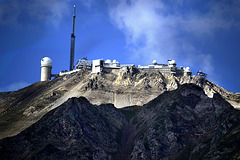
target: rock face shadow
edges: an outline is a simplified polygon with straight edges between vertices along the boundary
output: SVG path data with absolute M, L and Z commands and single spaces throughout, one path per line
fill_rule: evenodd
M 117 109 L 111 104 L 92 105 L 85 97 L 71 98 L 60 106 L 50 111 L 34 124 L 14 137 L 7 138 L 0 140 L 0 159 L 119 159 L 172 159 L 176 160 L 184 157 L 184 159 L 215 159 L 219 158 L 228 159 L 237 159 L 240 154 L 239 149 L 235 146 L 240 146 L 239 138 L 240 124 L 239 126 L 240 115 L 239 111 L 235 110 L 220 94 L 214 94 L 213 98 L 209 98 L 204 92 L 202 88 L 193 84 L 186 84 L 178 87 L 177 90 L 165 92 L 143 106 L 134 106 Z

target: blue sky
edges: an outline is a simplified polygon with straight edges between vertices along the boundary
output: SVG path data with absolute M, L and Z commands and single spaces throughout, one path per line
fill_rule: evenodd
M 50 57 L 53 61 L 53 68 L 52 72 L 56 74 L 65 69 L 69 69 L 70 45 L 70 40 L 72 25 L 73 5 L 76 4 L 76 45 L 75 62 L 80 58 L 87 56 L 89 60 L 97 59 L 101 58 L 106 59 L 115 59 L 122 64 L 131 64 L 140 65 L 149 64 L 155 59 L 160 63 L 166 63 L 168 59 L 175 59 L 178 66 L 189 66 L 192 70 L 194 75 L 198 70 L 206 71 L 209 80 L 230 91 L 235 92 L 240 92 L 240 65 L 239 61 L 240 57 L 240 0 L 200 0 L 196 1 L 188 0 L 43 0 L 39 1 L 35 0 L 0 0 L 0 53 L 1 57 L 0 62 L 1 67 L 0 74 L 0 91 L 16 90 L 27 85 L 34 83 L 40 80 L 40 59 L 46 56 Z

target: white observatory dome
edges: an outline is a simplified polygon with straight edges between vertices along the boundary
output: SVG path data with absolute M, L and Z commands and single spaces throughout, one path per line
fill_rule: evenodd
M 117 62 L 114 58 L 113 63 L 117 63 Z
M 43 57 L 45 58 L 42 58 L 41 62 L 41 66 L 47 66 L 52 67 L 52 62 L 51 58 L 47 57 Z
M 188 67 L 186 67 L 185 70 L 185 72 L 192 72 L 190 68 Z
M 108 59 L 104 62 L 107 63 L 111 63 L 111 61 L 112 60 Z
M 155 60 L 153 60 L 152 64 L 155 65 L 157 64 L 157 61 Z
M 176 61 L 174 60 L 170 60 L 169 63 L 169 65 L 176 65 Z

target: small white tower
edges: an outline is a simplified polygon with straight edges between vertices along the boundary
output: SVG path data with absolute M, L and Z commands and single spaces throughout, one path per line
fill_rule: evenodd
M 41 81 L 46 81 L 51 80 L 51 76 L 52 64 L 52 60 L 48 57 L 44 57 L 41 61 Z

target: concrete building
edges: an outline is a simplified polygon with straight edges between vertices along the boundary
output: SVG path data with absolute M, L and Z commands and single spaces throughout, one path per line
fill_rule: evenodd
M 92 65 L 91 61 L 87 60 L 87 58 L 82 58 L 81 60 L 80 58 L 76 64 L 76 69 L 82 69 L 83 68 L 92 69 Z
M 175 60 L 168 60 L 168 64 L 158 64 L 156 60 L 153 60 L 152 65 L 147 65 L 143 66 L 139 65 L 137 68 L 140 70 L 138 71 L 145 72 L 153 71 L 155 70 L 160 72 L 164 74 L 169 74 L 178 76 L 189 75 L 190 75 L 191 77 L 192 73 L 189 67 L 186 68 L 182 67 L 176 67 L 176 65 L 177 65 Z
M 93 61 L 92 68 L 92 73 L 96 73 L 104 71 L 105 72 L 119 71 L 121 68 L 120 63 L 115 60 L 111 61 L 112 60 L 108 59 L 104 62 L 105 61 L 101 59 L 99 60 L 93 60 L 92 63 Z
M 120 63 L 119 62 L 115 60 L 111 61 L 110 59 L 106 59 L 105 63 L 103 59 L 92 60 L 92 63 L 86 58 L 79 59 L 76 65 L 76 69 L 70 71 L 64 70 L 58 74 L 53 75 L 52 73 L 51 75 L 52 64 L 52 60 L 48 57 L 44 57 L 41 61 L 41 81 L 46 81 L 51 80 L 51 77 L 63 76 L 65 75 L 74 73 L 79 71 L 83 68 L 91 69 L 93 74 L 101 72 L 118 74 L 120 71 L 127 72 L 131 70 L 136 70 L 139 72 L 145 72 L 158 71 L 162 73 L 162 74 L 166 74 L 178 76 L 183 76 L 183 75 L 187 76 L 191 76 L 192 72 L 190 68 L 188 67 L 176 67 L 176 64 L 177 65 L 175 60 L 168 60 L 168 64 L 158 64 L 156 60 L 153 61 L 152 64 L 148 65 L 142 65 L 144 66 L 139 65 L 136 68 L 134 64 L 130 64 L 120 65 Z
M 48 57 L 44 57 L 41 61 L 41 81 L 46 81 L 51 80 L 51 76 L 52 64 L 52 60 Z
M 104 60 L 103 59 L 99 59 L 97 60 L 93 60 L 92 63 L 92 73 L 97 73 L 102 72 L 104 67 L 103 68 L 104 64 Z
M 121 71 L 127 71 L 132 68 L 132 69 L 136 69 L 141 72 L 159 71 L 160 72 L 163 74 L 168 74 L 177 76 L 181 76 L 185 75 L 190 76 L 192 75 L 192 72 L 190 68 L 188 67 L 177 67 L 176 68 L 177 64 L 175 60 L 168 60 L 168 63 L 166 64 L 158 64 L 156 60 L 153 60 L 152 64 L 150 65 L 144 65 L 142 66 L 140 65 L 136 67 L 135 66 L 134 64 L 133 64 L 126 65 L 128 64 L 122 65 L 121 66 L 119 62 L 115 60 L 111 61 L 112 60 L 108 59 L 104 62 L 104 60 L 102 59 L 92 60 L 92 63 L 86 59 L 88 58 L 82 58 L 81 60 L 80 58 L 76 65 L 76 69 L 74 71 L 68 72 L 62 72 L 59 74 L 60 76 L 68 74 L 79 71 L 80 70 L 85 67 L 85 68 L 92 69 L 92 73 L 97 73 L 102 72 L 111 73 L 109 72 L 116 73 L 117 73 Z
M 114 73 L 119 72 L 119 71 L 121 68 L 120 63 L 115 60 L 112 61 L 112 63 L 110 59 L 107 59 L 104 63 L 103 68 L 104 72 L 109 73 L 109 72 L 113 72 Z
M 136 67 L 133 64 L 129 65 L 120 65 L 120 63 L 115 60 L 111 61 L 112 60 L 108 59 L 104 62 L 103 60 L 93 60 L 92 69 L 92 73 L 96 73 L 101 72 L 103 71 L 109 73 L 107 72 L 118 73 L 121 69 L 122 71 L 126 71 L 130 68 L 135 68 L 141 72 L 159 71 L 160 72 L 164 74 L 168 74 L 172 75 L 181 76 L 186 75 L 191 76 L 192 74 L 192 73 L 189 67 L 183 68 L 185 67 L 176 67 L 176 65 L 177 65 L 175 60 L 168 60 L 168 63 L 166 64 L 158 64 L 156 60 L 153 61 L 151 65 L 144 65 L 142 66 L 140 65 Z
M 176 74 L 176 62 L 171 60 L 168 60 L 168 64 L 158 64 L 156 60 L 155 59 L 152 63 L 152 65 L 147 65 L 143 66 L 139 65 L 138 68 L 139 70 L 143 72 L 147 72 L 156 70 L 162 72 L 160 73 L 169 74 Z
M 104 64 L 104 68 L 116 68 L 120 69 L 120 65 L 119 62 L 118 62 L 115 60 L 112 61 L 112 63 L 110 59 L 107 59 Z
M 80 71 L 82 69 L 75 69 L 71 71 L 68 71 L 64 70 L 62 71 L 57 75 L 62 76 L 74 73 Z

